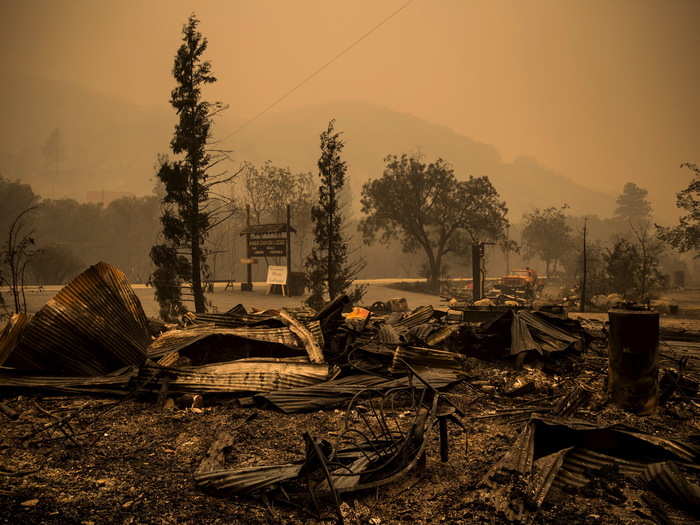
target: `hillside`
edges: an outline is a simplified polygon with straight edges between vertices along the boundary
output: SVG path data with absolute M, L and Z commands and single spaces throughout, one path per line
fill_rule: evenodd
M 315 170 L 318 145 L 318 136 L 330 118 L 336 118 L 336 128 L 344 132 L 346 143 L 346 156 L 350 169 L 353 194 L 359 195 L 362 184 L 369 178 L 380 176 L 383 168 L 383 158 L 388 154 L 399 154 L 403 152 L 421 152 L 429 160 L 440 156 L 452 163 L 458 176 L 488 175 L 508 204 L 511 220 L 518 222 L 522 213 L 536 207 L 557 206 L 567 202 L 575 213 L 589 213 L 608 215 L 613 211 L 614 200 L 612 196 L 589 189 L 545 167 L 535 159 L 520 158 L 511 163 L 503 162 L 495 146 L 481 143 L 458 134 L 446 127 L 428 122 L 419 118 L 362 102 L 343 102 L 305 107 L 297 110 L 266 115 L 247 127 L 231 139 L 237 157 L 259 161 L 269 159 L 277 163 L 290 165 L 298 169 Z
M 6 102 L 0 127 L 0 172 L 9 179 L 19 178 L 31 184 L 39 194 L 49 197 L 71 197 L 84 201 L 86 192 L 104 190 L 149 194 L 153 186 L 153 169 L 158 153 L 166 151 L 173 119 L 166 105 L 161 108 L 142 107 L 117 99 L 86 90 L 77 85 L 47 81 L 34 78 L 24 78 L 0 87 L 0 94 Z M 62 151 L 58 166 L 47 160 L 42 150 L 50 134 L 57 128 L 60 132 Z
M 86 90 L 75 85 L 26 78 L 0 88 L 5 105 L 0 133 L 0 173 L 9 178 L 19 178 L 32 184 L 39 194 L 56 197 L 68 196 L 83 200 L 90 190 L 124 191 L 143 194 L 151 192 L 156 155 L 167 151 L 174 116 L 166 103 L 158 107 L 143 107 Z M 337 129 L 344 131 L 352 194 L 359 197 L 362 184 L 369 178 L 381 175 L 385 155 L 419 151 L 429 160 L 439 156 L 451 162 L 458 176 L 488 175 L 509 206 L 511 220 L 518 222 L 522 213 L 536 207 L 569 204 L 574 213 L 611 214 L 614 197 L 587 188 L 547 168 L 539 160 L 524 158 L 505 163 L 495 147 L 460 135 L 446 127 L 385 108 L 358 101 L 342 101 L 264 115 L 225 142 L 233 149 L 236 162 L 247 160 L 259 162 L 269 159 L 297 170 L 315 170 L 318 148 L 318 136 L 330 118 L 337 118 Z M 54 128 L 59 128 L 64 146 L 58 167 L 47 160 L 41 149 Z M 224 136 L 239 125 L 233 108 L 215 125 L 218 136 Z

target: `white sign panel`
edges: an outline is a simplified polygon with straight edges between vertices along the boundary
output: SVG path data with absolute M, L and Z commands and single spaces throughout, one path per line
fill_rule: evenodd
M 287 273 L 287 266 L 268 266 L 267 279 L 267 285 L 286 285 L 288 276 Z

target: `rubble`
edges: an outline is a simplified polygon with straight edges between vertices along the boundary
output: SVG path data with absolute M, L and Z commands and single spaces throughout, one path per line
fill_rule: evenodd
M 466 509 L 481 518 L 540 522 L 544 519 L 565 520 L 554 510 L 568 499 L 602 498 L 622 516 L 665 521 L 698 517 L 699 429 L 697 424 L 700 345 L 691 332 L 662 334 L 656 361 L 660 372 L 658 403 L 645 418 L 616 407 L 608 393 L 608 327 L 600 321 L 571 319 L 562 309 L 547 305 L 538 310 L 500 305 L 409 308 L 404 299 L 352 309 L 347 297 L 339 297 L 318 313 L 305 308 L 255 311 L 239 305 L 225 313 L 187 314 L 177 326 L 150 322 L 120 271 L 102 262 L 80 275 L 33 317 L 13 316 L 0 332 L 0 410 L 15 447 L 59 447 L 90 450 L 101 439 L 109 439 L 110 414 L 135 401 L 154 408 L 153 421 L 194 417 L 206 425 L 215 417 L 242 417 L 239 425 L 219 424 L 194 437 L 176 435 L 164 454 L 178 454 L 189 442 L 202 444 L 192 454 L 194 474 L 196 490 L 235 502 L 258 501 L 275 517 L 275 504 L 315 519 L 347 520 L 351 515 L 375 516 L 351 497 L 363 498 L 367 488 L 394 487 L 404 492 L 407 479 L 421 480 L 424 470 L 459 491 L 434 492 L 434 505 L 444 519 L 456 519 Z M 142 506 L 135 494 L 117 503 L 124 511 Z M 27 470 L 0 464 L 0 476 Z M 284 435 L 268 445 L 265 441 L 278 425 Z M 449 440 L 464 439 L 464 446 L 450 453 Z M 42 400 L 55 398 L 68 405 L 58 409 Z M 434 457 L 451 472 L 426 461 Z M 606 513 L 589 511 L 581 520 Z M 88 401 L 76 406 L 70 396 Z M 567 512 L 580 512 L 572 503 Z

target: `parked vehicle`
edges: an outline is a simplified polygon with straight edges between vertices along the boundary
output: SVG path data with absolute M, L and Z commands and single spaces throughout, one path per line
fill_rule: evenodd
M 538 278 L 536 271 L 530 268 L 515 270 L 501 278 L 497 284 L 491 289 L 487 296 L 492 296 L 497 297 L 502 295 L 509 296 L 528 301 L 532 301 L 541 289 L 543 285 Z

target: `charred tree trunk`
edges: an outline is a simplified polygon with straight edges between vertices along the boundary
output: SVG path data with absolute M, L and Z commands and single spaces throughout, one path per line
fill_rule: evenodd
M 334 231 L 333 218 L 335 206 L 335 190 L 334 186 L 331 182 L 328 187 L 329 193 L 329 201 L 328 228 L 327 274 L 328 283 L 327 287 L 330 301 L 334 300 L 337 294 L 335 287 L 335 270 L 333 258 L 334 248 Z
M 428 274 L 426 277 L 427 285 L 430 290 L 436 290 L 438 285 L 439 279 L 439 268 L 435 257 L 432 251 L 429 246 L 424 246 L 426 254 L 428 265 Z
M 192 264 L 192 290 L 194 298 L 195 310 L 196 313 L 202 313 L 206 311 L 204 296 L 201 279 L 201 248 L 199 244 L 200 240 L 200 236 L 198 228 L 194 228 L 192 234 L 192 248 L 191 252 Z

